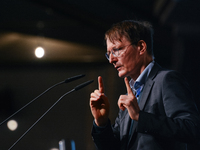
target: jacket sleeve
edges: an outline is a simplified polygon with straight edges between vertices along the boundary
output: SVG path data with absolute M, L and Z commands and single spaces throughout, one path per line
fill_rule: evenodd
M 144 111 L 144 110 L 140 112 L 138 124 L 136 131 L 141 133 L 153 135 L 155 137 L 162 140 L 163 138 L 166 140 L 176 140 L 181 142 L 192 143 L 198 143 L 200 139 L 200 118 L 199 113 L 193 100 L 191 92 L 183 77 L 175 71 L 170 71 L 161 78 L 162 80 L 160 85 L 160 90 L 162 97 L 160 101 L 162 101 L 165 115 L 158 114 Z M 155 80 L 155 84 L 157 84 Z
M 117 133 L 115 133 L 115 130 L 114 132 L 112 125 L 111 127 L 111 123 L 110 120 L 109 120 L 106 126 L 102 128 L 97 126 L 96 127 L 94 123 L 93 125 L 92 132 L 92 137 L 96 147 L 99 150 L 119 150 L 120 148 L 120 144 L 118 136 L 117 138 Z M 117 130 L 116 132 L 118 132 Z

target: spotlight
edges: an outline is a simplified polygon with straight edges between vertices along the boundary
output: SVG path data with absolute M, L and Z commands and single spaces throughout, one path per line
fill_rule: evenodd
M 37 47 L 35 50 L 35 56 L 38 58 L 42 58 L 44 55 L 44 49 L 41 47 Z
M 18 125 L 17 121 L 13 120 L 11 120 L 7 122 L 7 126 L 9 130 L 13 131 L 17 129 Z

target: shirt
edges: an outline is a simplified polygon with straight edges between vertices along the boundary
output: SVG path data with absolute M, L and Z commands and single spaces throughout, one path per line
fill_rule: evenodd
M 138 88 L 142 88 L 140 90 L 140 96 L 142 91 L 142 90 L 145 83 L 149 74 L 153 67 L 155 63 L 155 61 L 153 61 L 150 63 L 149 64 L 139 76 L 136 80 L 135 82 L 132 78 L 129 83 L 132 90 L 135 95 L 136 93 L 136 91 Z

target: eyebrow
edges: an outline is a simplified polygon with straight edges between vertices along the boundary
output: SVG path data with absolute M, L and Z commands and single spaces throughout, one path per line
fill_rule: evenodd
M 120 49 L 123 48 L 124 46 L 121 46 L 121 44 L 119 44 L 118 46 L 116 45 L 114 45 L 110 51 L 112 50 Z M 107 52 L 110 52 L 107 50 Z M 118 47 L 118 48 L 117 47 Z
M 119 50 L 124 47 L 126 46 L 118 46 L 118 48 L 114 47 L 113 49 L 118 49 Z

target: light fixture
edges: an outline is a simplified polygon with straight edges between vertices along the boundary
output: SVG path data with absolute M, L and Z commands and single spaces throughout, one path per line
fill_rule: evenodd
M 9 120 L 7 123 L 7 126 L 9 130 L 13 131 L 17 129 L 18 125 L 17 121 L 13 120 Z
M 37 47 L 35 50 L 35 56 L 38 58 L 42 58 L 44 56 L 45 52 L 43 48 L 41 47 Z

